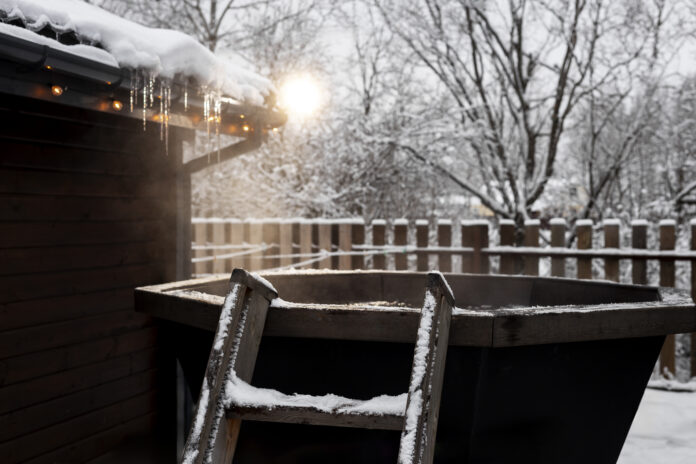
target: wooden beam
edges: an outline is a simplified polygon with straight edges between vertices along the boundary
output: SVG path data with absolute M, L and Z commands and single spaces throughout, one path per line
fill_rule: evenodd
M 402 430 L 404 420 L 403 415 L 385 414 L 361 414 L 336 411 L 327 412 L 312 408 L 285 406 L 274 406 L 273 408 L 257 407 L 235 406 L 227 412 L 227 417 L 244 420 L 270 421 L 274 422 L 347 427 L 387 430 Z

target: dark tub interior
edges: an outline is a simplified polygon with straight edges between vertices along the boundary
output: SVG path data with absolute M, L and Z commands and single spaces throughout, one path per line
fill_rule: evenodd
M 457 306 L 517 306 L 580 305 L 656 301 L 660 299 L 658 288 L 606 282 L 569 279 L 490 275 L 444 274 L 453 292 Z M 426 273 L 371 272 L 327 273 L 262 274 L 277 290 L 281 298 L 287 301 L 308 303 L 337 304 L 380 301 L 404 303 L 409 306 L 418 307 L 422 304 L 426 279 Z M 227 282 L 223 282 L 197 287 L 198 291 L 224 296 L 228 290 Z

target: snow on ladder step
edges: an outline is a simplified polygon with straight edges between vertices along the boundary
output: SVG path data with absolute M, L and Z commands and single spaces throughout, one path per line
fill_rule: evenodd
M 367 400 L 355 400 L 331 394 L 320 396 L 297 394 L 287 395 L 274 390 L 254 387 L 236 377 L 227 381 L 226 397 L 227 417 L 250 420 L 319 425 L 337 426 L 372 429 L 403 430 L 407 393 L 396 396 L 383 395 Z

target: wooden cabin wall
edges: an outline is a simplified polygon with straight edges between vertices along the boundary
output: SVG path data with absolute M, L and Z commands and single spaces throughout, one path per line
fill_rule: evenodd
M 190 198 L 187 181 L 177 182 L 175 167 L 181 163 L 182 139 L 190 134 L 170 128 L 170 154 L 165 154 L 158 123 L 149 123 L 145 133 L 140 120 L 0 94 L 0 462 L 83 462 L 108 451 L 131 435 L 163 436 L 174 432 L 175 363 L 165 351 L 155 320 L 133 311 L 133 287 L 184 278 L 186 256 L 179 256 L 180 265 L 177 273 L 177 215 L 189 230 Z M 187 253 L 190 242 L 179 252 Z

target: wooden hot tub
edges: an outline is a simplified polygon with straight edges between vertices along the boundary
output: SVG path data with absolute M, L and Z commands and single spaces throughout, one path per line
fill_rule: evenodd
M 454 293 L 457 308 L 452 316 L 435 457 L 437 463 L 616 463 L 666 334 L 696 331 L 696 305 L 684 294 L 651 287 L 566 279 L 486 275 L 444 274 Z M 276 287 L 280 298 L 271 303 L 252 383 L 256 386 L 317 395 L 331 393 L 358 399 L 406 392 L 425 283 L 425 273 L 370 271 L 307 271 L 263 275 Z M 234 462 L 323 463 L 371 463 L 396 462 L 400 432 L 244 422 Z M 229 286 L 227 278 L 210 277 L 136 289 L 136 309 L 164 320 L 163 329 L 183 368 L 193 396 L 197 397 L 223 300 Z

